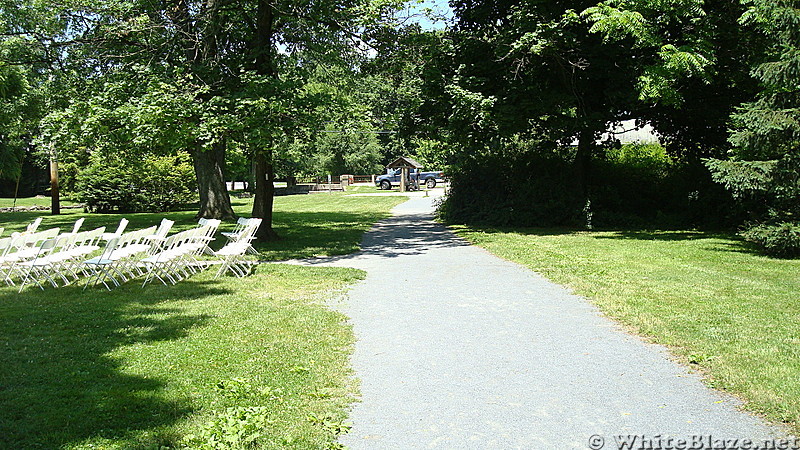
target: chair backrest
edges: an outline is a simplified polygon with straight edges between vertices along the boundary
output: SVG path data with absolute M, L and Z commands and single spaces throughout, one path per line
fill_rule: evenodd
M 174 221 L 167 219 L 162 219 L 162 220 L 155 234 L 157 237 L 162 238 L 166 237 L 166 236 L 174 224 Z
M 95 229 L 77 233 L 74 241 L 75 245 L 96 245 L 105 231 L 105 227 L 100 227 Z
M 12 237 L 9 237 L 5 238 L 0 238 L 0 257 L 5 256 L 9 251 L 12 247 L 12 242 L 13 244 L 14 238 Z
M 72 228 L 72 233 L 78 233 L 78 232 L 82 225 L 85 220 L 85 218 L 79 218 L 75 223 L 73 229 Z
M 261 224 L 263 219 L 259 218 L 249 218 L 247 227 L 243 230 L 242 234 L 237 241 L 244 241 L 248 242 L 254 239 L 255 235 Z
M 215 234 L 221 224 L 221 220 L 217 219 L 207 219 L 205 230 L 203 235 L 210 238 Z
M 238 219 L 234 229 L 230 232 L 234 235 L 236 235 L 242 232 L 246 227 L 249 219 L 247 218 L 242 217 L 238 218 Z
M 51 253 L 56 247 L 60 240 L 60 239 L 56 237 L 52 237 L 44 240 L 39 243 L 38 247 L 38 251 L 36 255 L 35 259 L 41 258 Z
M 194 239 L 194 237 L 197 232 L 198 228 L 192 228 L 194 229 L 187 230 L 173 234 L 166 239 L 162 247 L 163 251 L 169 251 L 174 249 Z
M 119 238 L 115 237 L 108 240 L 106 244 L 100 257 L 101 260 L 106 260 L 110 259 L 115 250 L 118 248 Z
M 156 225 L 151 227 L 139 230 L 135 230 L 124 234 L 119 237 L 119 246 L 126 246 L 141 243 L 147 236 L 151 236 L 156 230 Z
M 78 234 L 76 233 L 66 233 L 53 238 L 55 241 L 55 250 L 52 251 L 64 251 L 73 247 L 75 244 Z
M 28 225 L 25 232 L 28 233 L 32 233 L 36 232 L 38 228 L 42 221 L 41 217 L 35 219 L 32 223 Z
M 129 222 L 127 219 L 123 218 L 124 219 L 121 219 L 117 229 L 114 233 L 114 234 L 118 236 L 122 234 L 126 228 Z
M 19 249 L 26 247 L 37 246 L 43 241 L 58 236 L 60 229 L 58 228 L 52 228 L 44 231 L 28 234 L 21 234 L 17 236 L 12 245 L 13 246 Z

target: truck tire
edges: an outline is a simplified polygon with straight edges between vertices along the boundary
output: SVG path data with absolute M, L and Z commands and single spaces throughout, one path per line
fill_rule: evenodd
M 437 184 L 435 179 L 433 178 L 429 178 L 426 180 L 426 184 L 427 188 L 431 189 L 435 188 L 436 184 Z
M 386 180 L 382 180 L 380 184 L 380 188 L 383 190 L 390 190 L 391 188 L 391 184 L 390 182 Z

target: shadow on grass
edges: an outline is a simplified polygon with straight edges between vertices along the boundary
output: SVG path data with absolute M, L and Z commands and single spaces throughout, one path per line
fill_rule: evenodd
M 282 239 L 272 242 L 255 244 L 256 249 L 261 253 L 261 258 L 276 261 L 294 259 L 310 258 L 320 255 L 343 255 L 355 252 L 360 249 L 364 233 L 372 227 L 375 222 L 381 219 L 385 214 L 374 213 L 342 212 L 275 212 L 275 229 Z
M 170 289 L 151 288 L 145 289 L 127 285 L 112 292 L 74 287 L 46 290 L 30 289 L 20 294 L 6 287 L 0 290 L 0 448 L 56 448 L 90 439 L 124 439 L 143 431 L 152 431 L 171 424 L 193 411 L 188 398 L 164 398 L 165 381 L 153 377 L 124 373 L 124 361 L 109 355 L 121 346 L 144 345 L 183 338 L 191 328 L 204 326 L 210 317 L 205 315 L 192 315 L 168 305 L 172 301 L 196 299 L 229 292 L 212 283 L 187 280 Z M 171 437 L 158 435 L 156 430 L 153 444 L 170 441 Z M 158 365 L 160 361 L 147 361 L 147 365 Z

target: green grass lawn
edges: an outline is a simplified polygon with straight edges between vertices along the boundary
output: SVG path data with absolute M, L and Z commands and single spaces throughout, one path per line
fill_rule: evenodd
M 0 431 L 0 448 L 158 448 L 162 446 L 198 448 L 217 439 L 233 438 L 242 429 L 246 438 L 259 432 L 258 444 L 267 448 L 325 448 L 331 445 L 354 390 L 348 359 L 354 339 L 346 318 L 321 304 L 325 297 L 364 276 L 353 269 L 314 268 L 263 264 L 252 277 L 242 280 L 228 277 L 214 281 L 211 270 L 169 287 L 153 284 L 144 289 L 131 282 L 110 293 L 100 289 L 83 290 L 71 287 L 43 291 L 31 288 L 20 295 L 10 288 L 0 288 Z
M 392 207 L 406 200 L 406 197 L 350 197 L 343 193 L 283 196 L 275 198 L 273 226 L 281 237 L 280 241 L 256 244 L 261 259 L 271 261 L 347 254 L 358 250 L 362 235 L 377 221 L 388 216 Z M 175 221 L 173 232 L 188 229 L 197 225 L 194 210 L 162 213 L 112 214 L 85 214 L 82 209 L 63 210 L 61 215 L 53 216 L 44 211 L 8 212 L 0 213 L 0 227 L 6 228 L 1 236 L 8 236 L 11 232 L 24 230 L 26 225 L 38 217 L 44 217 L 39 230 L 55 227 L 70 231 L 77 218 L 85 217 L 82 231 L 105 225 L 109 232 L 115 230 L 122 216 L 130 220 L 127 231 L 157 225 L 163 217 Z M 252 208 L 252 199 L 234 199 L 232 203 L 237 214 L 249 218 Z M 223 223 L 219 231 L 227 231 L 235 227 L 235 221 Z M 224 239 L 220 237 L 211 247 L 224 245 Z
M 777 260 L 755 254 L 743 242 L 729 235 L 692 232 L 579 232 L 527 229 L 490 229 L 454 227 L 461 236 L 499 256 L 520 263 L 558 283 L 570 286 L 576 293 L 588 297 L 603 311 L 637 333 L 669 346 L 683 361 L 704 372 L 711 386 L 737 394 L 746 400 L 748 407 L 777 422 L 787 422 L 800 432 L 800 288 L 800 260 Z
M 36 197 L 20 198 L 16 199 L 16 204 L 13 198 L 0 198 L 0 207 L 13 207 L 11 206 L 20 207 L 45 206 L 47 207 L 51 206 L 51 197 L 38 196 Z M 76 203 L 65 199 L 61 199 L 60 203 L 62 207 L 75 205 Z
M 354 338 L 345 317 L 323 303 L 365 275 L 359 270 L 261 264 L 254 275 L 243 279 L 225 277 L 215 280 L 209 270 L 167 288 L 155 282 L 143 289 L 135 281 L 108 293 L 101 287 L 82 291 L 80 285 L 42 291 L 32 287 L 19 294 L 11 287 L 0 288 L 0 448 L 156 448 L 247 448 L 251 439 L 257 448 L 336 448 L 335 436 L 344 430 L 346 410 L 357 390 L 348 361 Z M 347 253 L 357 249 L 362 233 L 403 199 L 320 194 L 276 198 L 275 225 L 283 240 L 260 245 L 261 258 L 276 259 Z M 76 218 L 86 216 L 85 229 L 104 224 L 113 229 L 121 216 L 92 214 L 71 210 L 60 216 L 45 216 L 41 229 L 56 226 L 69 229 Z M 192 211 L 163 214 L 128 214 L 129 230 L 157 224 L 163 216 L 176 220 L 176 231 L 197 225 Z M 0 213 L 0 226 L 17 231 L 42 213 Z M 248 215 L 251 202 L 236 200 L 237 212 Z

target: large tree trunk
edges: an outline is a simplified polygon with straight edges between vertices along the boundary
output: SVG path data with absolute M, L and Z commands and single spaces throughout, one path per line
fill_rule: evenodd
M 193 153 L 193 161 L 199 189 L 200 203 L 198 218 L 235 219 L 236 215 L 231 206 L 230 197 L 226 188 L 223 169 L 225 164 L 225 142 L 215 143 L 211 148 L 204 151 L 198 148 Z
M 255 149 L 254 155 L 255 163 L 255 192 L 252 216 L 264 219 L 256 235 L 258 240 L 262 242 L 278 240 L 279 237 L 272 226 L 274 191 L 274 170 L 271 150 L 267 148 Z M 267 0 L 259 0 L 258 5 L 256 24 L 256 32 L 254 38 L 253 48 L 255 56 L 255 69 L 258 74 L 275 77 L 276 73 L 273 64 L 272 52 L 274 27 L 274 12 L 272 4 Z
M 218 0 L 205 0 L 202 11 L 198 15 L 202 17 L 202 21 L 194 21 L 188 0 L 174 0 L 166 10 L 167 15 L 180 31 L 178 35 L 185 53 L 186 60 L 198 66 L 190 69 L 196 70 L 217 57 L 217 40 L 219 32 Z M 204 151 L 197 146 L 190 151 L 192 158 L 199 191 L 200 205 L 197 218 L 235 219 L 236 216 L 232 208 L 224 177 L 226 143 L 223 139 Z M 200 29 L 200 42 L 194 40 L 198 25 Z M 213 94 L 208 94 L 205 98 L 201 97 L 202 102 Z
M 255 196 L 253 206 L 252 216 L 262 218 L 262 223 L 258 230 L 257 235 L 258 240 L 262 242 L 278 240 L 280 238 L 272 227 L 273 206 L 274 194 L 274 170 L 267 155 L 258 152 L 255 156 L 255 170 L 256 174 L 255 189 Z

